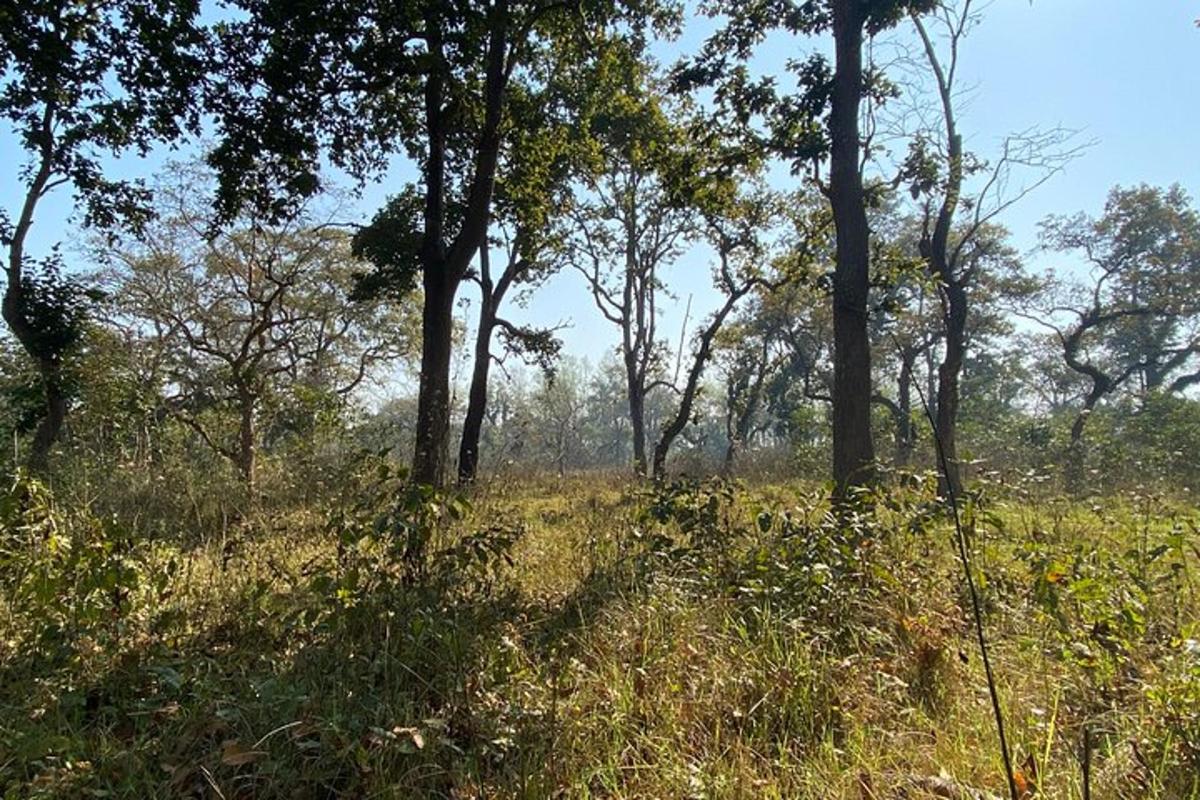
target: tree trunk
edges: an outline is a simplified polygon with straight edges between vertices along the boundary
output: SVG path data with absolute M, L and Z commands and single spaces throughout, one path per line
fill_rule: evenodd
M 62 367 L 60 360 L 55 355 L 47 355 L 39 345 L 37 334 L 24 315 L 24 301 L 20 271 L 10 270 L 2 307 L 4 318 L 9 328 L 26 353 L 34 362 L 41 378 L 46 411 L 36 428 L 26 466 L 34 474 L 43 474 L 47 470 L 50 452 L 61 433 L 68 410 L 68 398 L 63 384 Z
M 1067 490 L 1072 493 L 1078 493 L 1083 486 L 1086 459 L 1082 438 L 1087 421 L 1099 401 L 1108 390 L 1102 383 L 1093 383 L 1093 387 L 1085 399 L 1083 407 L 1076 416 L 1070 431 L 1070 441 L 1065 465 L 1064 476 Z
M 693 405 L 699 392 L 700 382 L 712 351 L 712 344 L 721 327 L 738 302 L 753 287 L 747 286 L 743 288 L 731 291 L 724 304 L 715 314 L 709 324 L 702 332 L 688 374 L 686 382 L 676 413 L 663 429 L 656 444 L 653 456 L 653 476 L 656 481 L 661 481 L 665 476 L 665 466 L 670 447 L 686 426 L 692 414 Z
M 915 427 L 912 421 L 912 388 L 916 353 L 906 353 L 902 354 L 901 368 L 898 383 L 898 424 L 902 426 L 898 431 L 895 465 L 900 468 L 910 467 L 915 441 Z
M 627 371 L 628 377 L 629 409 L 632 434 L 634 469 L 636 475 L 643 477 L 647 474 L 645 416 L 645 391 L 642 382 L 638 379 L 636 369 L 630 367 Z
M 860 104 L 863 91 L 862 54 L 864 19 L 863 3 L 854 0 L 837 0 L 832 4 L 836 59 L 829 127 L 831 139 L 830 195 L 836 230 L 836 265 L 833 283 L 834 352 L 833 431 L 833 475 L 836 499 L 845 499 L 848 489 L 873 484 L 875 455 L 871 429 L 871 362 L 867 310 L 869 286 L 869 234 L 860 166 L 861 147 L 859 125 Z
M 424 300 L 422 324 L 422 355 L 419 382 L 415 448 L 413 463 L 412 478 L 415 483 L 438 487 L 444 484 L 449 453 L 450 413 L 450 366 L 452 351 L 453 317 L 452 311 L 457 281 L 453 281 L 443 271 L 426 269 L 424 273 Z
M 41 375 L 46 405 L 45 412 L 36 429 L 27 463 L 29 470 L 35 474 L 43 474 L 47 471 L 50 452 L 54 444 L 59 438 L 66 418 L 68 407 L 67 397 L 62 384 L 61 366 L 57 362 L 47 359 L 38 359 L 38 368 Z
M 961 136 L 958 132 L 953 102 L 954 60 L 948 74 L 941 64 L 932 41 L 918 15 L 914 12 L 913 19 L 923 44 L 938 87 L 946 136 L 946 158 L 947 174 L 943 196 L 931 235 L 921 243 L 922 254 L 941 289 L 945 335 L 945 352 L 938 370 L 936 425 L 937 445 L 940 449 L 943 473 L 939 479 L 940 493 L 946 497 L 958 497 L 962 490 L 962 470 L 957 453 L 957 420 L 959 400 L 959 383 L 966 346 L 966 326 L 968 311 L 967 278 L 957 274 L 956 256 L 950 255 L 950 236 L 955 214 L 959 205 L 964 175 L 964 156 Z M 957 51 L 958 37 L 954 36 L 950 44 Z
M 60 353 L 47 351 L 26 314 L 24 270 L 26 240 L 33 223 L 35 210 L 50 181 L 55 143 L 54 132 L 56 105 L 50 102 L 45 109 L 41 124 L 40 156 L 37 169 L 31 175 L 19 216 L 7 233 L 8 259 L 5 266 L 6 288 L 0 308 L 0 313 L 14 336 L 37 366 L 42 379 L 46 412 L 36 430 L 27 465 L 33 473 L 44 473 L 47 467 L 51 448 L 61 433 L 67 412 L 68 404 L 62 381 Z
M 253 395 L 243 392 L 239 396 L 240 414 L 239 435 L 237 455 L 237 466 L 242 476 L 249 503 L 254 504 L 257 489 L 256 460 L 255 399 Z
M 963 485 L 962 467 L 958 458 L 957 443 L 957 424 L 959 401 L 959 384 L 966 348 L 967 300 L 965 288 L 958 282 L 944 286 L 946 301 L 945 328 L 945 353 L 938 370 L 936 425 L 942 454 L 944 458 L 944 474 L 940 481 L 940 490 L 944 496 L 961 496 Z
M 749 439 L 754 417 L 757 412 L 767 374 L 771 367 L 768 344 L 765 340 L 753 380 L 749 386 L 745 403 L 739 414 L 735 406 L 735 398 L 731 395 L 728 400 L 729 406 L 727 413 L 727 432 L 729 439 L 723 462 L 723 475 L 732 476 L 737 456 L 740 450 Z
M 509 72 L 506 60 L 508 21 L 507 4 L 496 4 L 489 15 L 490 32 L 488 45 L 484 119 L 473 157 L 473 172 L 460 226 L 449 249 L 445 244 L 446 190 L 446 149 L 452 121 L 446 103 L 445 77 L 440 69 L 433 69 L 426 78 L 424 97 L 425 117 L 429 140 L 424 173 L 425 190 L 421 254 L 424 301 L 422 320 L 422 355 L 418 394 L 417 424 L 412 473 L 413 482 L 438 487 L 444 486 L 449 458 L 450 410 L 450 368 L 453 334 L 453 304 L 460 282 L 479 249 L 485 246 L 501 140 L 501 123 L 505 89 Z M 445 57 L 441 21 L 433 6 L 426 8 L 426 44 L 438 62 Z
M 487 406 L 488 384 L 491 359 L 490 344 L 495 324 L 495 311 L 491 298 L 490 287 L 485 285 L 484 294 L 474 352 L 474 361 L 467 410 L 464 421 L 459 453 L 458 478 L 460 485 L 472 484 L 477 475 L 481 434 Z

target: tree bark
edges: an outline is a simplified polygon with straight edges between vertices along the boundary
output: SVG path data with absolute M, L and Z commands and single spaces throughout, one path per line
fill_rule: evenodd
M 633 457 L 635 474 L 643 478 L 647 473 L 645 414 L 645 392 L 643 382 L 638 379 L 636 368 L 629 365 L 630 360 L 627 356 L 628 400 L 632 433 Z
M 464 420 L 458 460 L 458 481 L 462 486 L 474 481 L 477 475 L 481 434 L 487 406 L 488 384 L 491 360 L 490 345 L 496 322 L 496 316 L 490 284 L 485 283 L 479 322 L 474 351 L 474 361 L 468 401 L 468 407 Z
M 944 460 L 944 474 L 941 480 L 941 490 L 944 496 L 961 496 L 963 485 L 962 467 L 958 457 L 957 442 L 957 421 L 960 396 L 959 385 L 966 350 L 967 292 L 961 283 L 955 282 L 942 287 L 946 301 L 945 321 L 945 351 L 938 372 L 936 427 Z
M 452 353 L 453 304 L 458 281 L 451 281 L 444 272 L 426 271 L 424 282 L 425 291 L 422 324 L 422 354 L 419 384 L 415 447 L 412 478 L 415 483 L 441 487 L 445 481 L 447 468 L 450 425 L 450 365 Z
M 854 0 L 836 0 L 832 5 L 836 60 L 829 128 L 831 139 L 831 161 L 829 190 L 836 231 L 836 265 L 833 282 L 834 359 L 833 420 L 833 474 L 836 500 L 845 499 L 850 489 L 875 483 L 875 454 L 871 428 L 871 357 L 868 328 L 869 258 L 869 233 L 860 165 L 861 147 L 859 123 L 860 104 L 863 92 L 862 49 L 865 22 L 863 4 Z
M 241 392 L 239 396 L 240 415 L 237 460 L 237 467 L 242 476 L 248 499 L 252 505 L 255 500 L 257 488 L 255 411 L 256 399 L 251 393 Z

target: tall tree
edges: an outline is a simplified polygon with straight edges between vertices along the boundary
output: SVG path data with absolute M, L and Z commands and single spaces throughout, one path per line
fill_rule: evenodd
M 864 138 L 860 123 L 864 101 L 882 99 L 884 86 L 863 59 L 864 41 L 896 23 L 911 10 L 924 11 L 933 5 L 931 0 L 826 0 L 822 2 L 779 1 L 762 3 L 717 2 L 708 8 L 727 17 L 727 23 L 707 41 L 700 55 L 676 70 L 676 84 L 683 90 L 715 85 L 717 102 L 725 111 L 728 118 L 775 154 L 793 161 L 796 172 L 807 172 L 829 197 L 836 231 L 836 262 L 832 284 L 834 340 L 833 421 L 833 475 L 837 497 L 874 480 L 875 453 L 871 432 L 871 351 L 868 330 L 868 306 L 870 279 L 870 231 L 866 217 L 870 196 L 863 186 Z M 788 62 L 800 88 L 795 95 L 780 95 L 771 76 L 754 79 L 747 66 L 760 42 L 775 29 L 801 38 L 831 32 L 834 46 L 833 66 L 821 53 Z M 827 162 L 827 179 L 820 178 Z
M 510 99 L 511 132 L 500 160 L 490 231 L 504 235 L 489 238 L 470 277 L 480 285 L 480 305 L 475 337 L 471 380 L 459 451 L 458 482 L 471 483 L 478 469 L 480 440 L 487 410 L 489 377 L 493 360 L 492 341 L 498 330 L 502 345 L 550 374 L 561 344 L 551 329 L 515 325 L 501 314 L 501 306 L 513 290 L 532 290 L 561 266 L 562 222 L 572 202 L 569 181 L 583 170 L 588 159 L 588 123 L 591 64 L 579 63 L 576 52 L 567 52 L 565 62 L 547 63 L 555 78 L 532 93 L 518 92 Z M 495 244 L 504 260 L 500 270 L 492 269 Z
M 197 89 L 205 75 L 207 38 L 198 22 L 199 4 L 196 0 L 118 0 L 106 3 L 37 0 L 0 6 L 0 117 L 6 119 L 30 159 L 20 173 L 23 195 L 15 217 L 0 211 L 0 242 L 6 249 L 3 316 L 7 326 L 37 368 L 43 387 L 44 413 L 35 433 L 29 457 L 29 466 L 42 470 L 69 411 L 63 361 L 80 336 L 82 292 L 61 274 L 56 251 L 39 262 L 28 254 L 29 235 L 42 200 L 57 187 L 71 185 L 85 222 L 104 231 L 123 223 L 135 227 L 148 217 L 147 194 L 135 183 L 105 176 L 101 158 L 131 151 L 144 155 L 154 143 L 173 140 L 198 126 Z
M 635 472 L 645 476 L 647 469 L 646 397 L 657 388 L 670 388 L 662 374 L 667 352 L 658 335 L 658 304 L 664 291 L 662 272 L 673 263 L 697 232 L 698 220 L 695 206 L 682 197 L 671 170 L 687 131 L 669 118 L 664 98 L 652 89 L 645 64 L 632 57 L 625 60 L 611 86 L 612 96 L 595 121 L 595 134 L 601 150 L 602 165 L 584 183 L 572 212 L 573 227 L 568 245 L 571 265 L 584 277 L 599 312 L 620 331 L 619 351 L 624 368 Z
M 508 102 L 515 85 L 545 81 L 545 74 L 531 66 L 548 47 L 582 45 L 587 33 L 627 18 L 634 27 L 644 24 L 653 5 L 615 0 L 587 0 L 577 5 L 544 0 L 493 0 L 484 4 L 427 0 L 399 5 L 362 0 L 335 5 L 274 0 L 242 0 L 234 5 L 239 13 L 221 32 L 228 88 L 214 98 L 222 141 L 211 158 L 224 177 L 220 201 L 227 214 L 249 199 L 268 209 L 317 190 L 322 157 L 361 176 L 377 173 L 392 154 L 403 153 L 418 167 L 420 179 L 389 201 L 359 238 L 359 251 L 376 263 L 380 282 L 400 291 L 419 284 L 423 290 L 422 353 L 412 478 L 419 483 L 441 484 L 446 476 L 450 427 L 450 370 L 454 303 L 458 289 L 486 238 L 498 165 L 505 138 L 510 134 Z
M 911 195 L 921 204 L 920 254 L 938 290 L 942 313 L 942 357 L 938 368 L 935 410 L 938 444 L 945 457 L 942 491 L 962 494 L 962 471 L 958 453 L 958 422 L 961 376 L 967 355 L 967 334 L 973 295 L 987 265 L 988 251 L 999 246 L 991 221 L 1061 170 L 1079 149 L 1063 149 L 1072 134 L 1066 130 L 1028 131 L 1005 138 L 1000 155 L 991 166 L 966 151 L 958 120 L 958 84 L 964 40 L 979 18 L 971 0 L 941 0 L 927 19 L 914 9 L 910 14 L 922 48 L 935 93 L 938 123 L 918 130 L 899 178 L 909 181 Z M 1009 189 L 1015 168 L 1032 174 L 1032 179 L 1014 191 Z M 966 183 L 974 175 L 981 175 L 981 187 L 968 195 Z

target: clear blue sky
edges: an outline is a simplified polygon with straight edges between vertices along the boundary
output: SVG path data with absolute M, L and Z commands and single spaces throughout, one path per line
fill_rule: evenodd
M 1024 251 L 1036 245 L 1036 223 L 1047 214 L 1099 210 L 1107 191 L 1116 184 L 1181 184 L 1195 197 L 1200 194 L 1200 67 L 1200 0 L 1017 0 L 994 0 L 963 48 L 963 84 L 976 87 L 961 120 L 968 147 L 985 156 L 992 154 L 1005 134 L 1035 126 L 1076 128 L 1096 146 L 1000 219 L 1012 230 L 1015 244 Z M 595 361 L 617 342 L 615 329 L 598 316 L 578 275 L 568 271 L 553 279 L 527 310 L 512 312 L 513 319 L 548 324 L 570 320 L 572 327 L 562 332 L 567 351 Z M 677 342 L 686 299 L 693 294 L 693 324 L 715 303 L 704 253 L 685 255 L 667 276 L 679 301 L 666 304 L 660 328 L 669 340 Z M 32 255 L 41 254 L 57 240 L 69 245 L 81 235 L 69 219 L 70 193 L 60 192 L 39 213 L 30 244 Z M 23 156 L 6 131 L 0 135 L 0 201 L 12 216 L 19 202 L 16 170 Z M 763 64 L 806 53 L 807 44 L 773 38 L 763 52 Z M 663 50 L 664 54 L 684 52 L 698 44 L 711 22 L 692 20 L 680 41 Z M 117 169 L 123 175 L 149 177 L 166 156 L 157 154 L 146 162 L 123 158 Z M 362 201 L 362 215 L 367 217 L 387 193 L 387 186 L 369 188 Z M 1034 267 L 1047 266 L 1047 257 L 1032 252 L 1029 259 Z M 474 286 L 467 285 L 462 294 L 474 299 Z

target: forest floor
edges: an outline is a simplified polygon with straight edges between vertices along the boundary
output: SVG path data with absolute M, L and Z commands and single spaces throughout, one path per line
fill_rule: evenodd
M 999 744 L 953 527 L 926 480 L 884 492 L 858 514 L 834 520 L 818 486 L 699 483 L 654 490 L 611 479 L 582 477 L 517 486 L 485 485 L 467 501 L 408 496 L 383 516 L 370 490 L 333 509 L 276 509 L 200 543 L 177 542 L 59 508 L 34 486 L 18 486 L 0 501 L 0 794 L 5 798 L 829 798 L 1008 797 Z M 1200 798 L 1200 514 L 1194 506 L 1144 492 L 1073 501 L 1010 484 L 990 487 L 962 509 L 1018 787 L 1028 797 L 1083 798 L 1086 771 L 1092 798 Z

